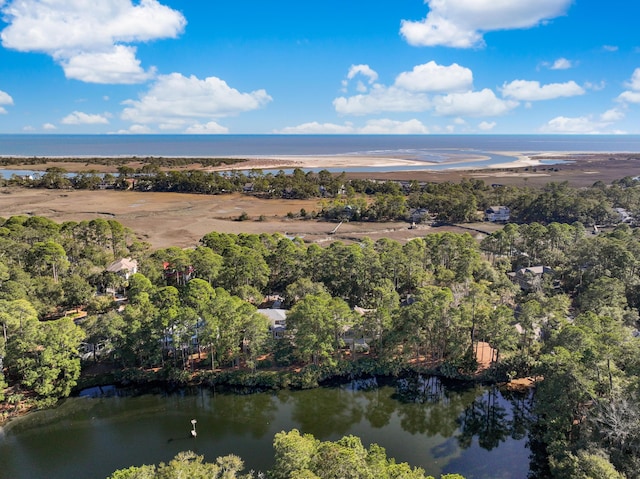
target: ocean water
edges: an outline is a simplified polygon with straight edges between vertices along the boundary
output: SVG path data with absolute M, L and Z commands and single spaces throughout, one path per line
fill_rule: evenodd
M 0 156 L 39 157 L 107 157 L 128 156 L 145 157 L 149 156 L 178 157 L 258 157 L 347 155 L 360 156 L 376 156 L 405 158 L 427 162 L 423 169 L 480 168 L 513 161 L 514 157 L 501 153 L 512 152 L 535 154 L 545 152 L 640 152 L 640 135 L 353 135 L 34 135 L 0 135 Z M 340 168 L 335 171 L 415 170 L 417 166 L 397 167 L 390 168 Z M 478 158 L 470 162 L 467 158 Z
M 426 159 L 437 159 L 442 152 L 529 152 L 533 153 L 549 151 L 620 152 L 640 152 L 640 135 L 401 135 L 71 135 L 26 135 L 0 135 L 0 156 L 45 156 L 49 157 L 66 156 L 178 156 L 193 157 L 307 155 L 383 155 L 422 156 Z

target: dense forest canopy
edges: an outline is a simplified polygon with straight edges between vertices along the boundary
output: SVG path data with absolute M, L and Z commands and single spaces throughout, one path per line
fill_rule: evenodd
M 638 309 L 640 305 L 640 230 L 624 223 L 594 235 L 588 222 L 605 223 L 616 205 L 637 213 L 640 188 L 635 180 L 578 190 L 554 183 L 539 191 L 483 186 L 479 181 L 453 185 L 410 185 L 406 192 L 397 184 L 359 183 L 320 174 L 298 180 L 328 189 L 345 187 L 344 197 L 376 187 L 371 205 L 384 212 L 391 200 L 443 210 L 469 203 L 475 208 L 497 203 L 512 205 L 516 220 L 479 241 L 469 234 L 435 233 L 403 243 L 387 239 L 352 243 L 334 242 L 325 247 L 280 235 L 207 233 L 196 247 L 152 250 L 116 221 L 99 219 L 59 224 L 38 216 L 16 216 L 0 220 L 0 402 L 4 416 L 20 404 L 50 405 L 73 390 L 83 370 L 98 362 L 117 370 L 122 378 L 138 378 L 151 368 L 160 369 L 163 378 L 177 383 L 196 380 L 211 385 L 231 379 L 265 387 L 310 387 L 327 377 L 348 374 L 400 374 L 418 366 L 447 377 L 500 381 L 526 376 L 537 377 L 532 438 L 542 444 L 548 469 L 537 472 L 555 477 L 638 477 L 640 450 L 640 340 L 638 336 Z M 269 319 L 257 309 L 276 302 L 287 311 L 285 332 L 277 338 Z M 491 363 L 480 369 L 475 352 L 481 342 L 491 346 Z M 126 257 L 136 270 L 108 271 L 111 264 Z M 295 364 L 303 369 L 297 374 L 277 374 L 276 369 Z M 275 181 L 279 175 L 256 175 L 254 184 L 265 177 Z M 300 173 L 278 179 L 295 181 Z M 243 182 L 232 176 L 223 180 Z

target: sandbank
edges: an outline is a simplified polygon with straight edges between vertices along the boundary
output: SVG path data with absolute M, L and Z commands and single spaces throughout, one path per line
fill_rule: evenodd
M 260 169 L 297 168 L 305 169 L 340 168 L 360 168 L 364 167 L 379 168 L 385 168 L 397 166 L 428 166 L 437 164 L 438 163 L 399 157 L 344 155 L 275 156 L 261 157 L 257 156 L 253 157 L 241 157 L 247 161 L 231 165 L 222 165 L 218 167 L 210 168 L 206 170 L 214 171 Z

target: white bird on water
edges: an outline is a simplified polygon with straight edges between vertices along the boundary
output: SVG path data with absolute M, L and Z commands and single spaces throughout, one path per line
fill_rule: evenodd
M 193 438 L 197 437 L 196 424 L 197 423 L 196 419 L 192 419 L 191 421 L 192 427 L 191 434 Z

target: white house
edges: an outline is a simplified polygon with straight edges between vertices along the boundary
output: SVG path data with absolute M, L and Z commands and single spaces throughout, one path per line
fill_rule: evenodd
M 507 222 L 510 218 L 510 209 L 505 206 L 491 206 L 486 209 L 484 217 L 485 221 L 496 222 Z
M 613 209 L 619 216 L 619 218 L 620 222 L 625 223 L 631 223 L 633 219 L 632 215 L 625 209 L 623 208 L 618 207 Z
M 137 260 L 130 258 L 122 258 L 114 262 L 109 265 L 106 270 L 109 272 L 115 273 L 120 275 L 127 279 L 133 274 L 137 273 L 137 269 L 138 265 Z
M 277 308 L 267 308 L 263 309 L 258 309 L 257 312 L 266 316 L 269 320 L 269 329 L 272 334 L 274 339 L 280 339 L 284 336 L 286 329 L 286 318 L 288 310 Z

